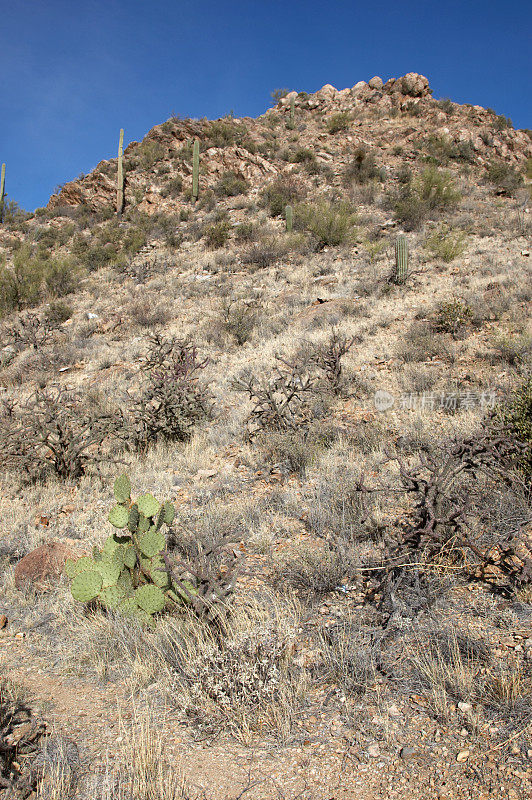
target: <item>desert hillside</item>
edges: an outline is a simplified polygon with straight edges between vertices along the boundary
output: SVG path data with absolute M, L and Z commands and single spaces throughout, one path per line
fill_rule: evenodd
M 531 237 L 532 135 L 491 109 L 434 99 L 426 77 L 413 73 L 384 83 L 378 76 L 340 91 L 328 84 L 314 94 L 280 90 L 262 117 L 214 120 L 170 118 L 89 173 L 58 188 L 46 206 L 28 215 L 6 196 L 0 226 L 0 798 L 162 800 L 453 798 L 526 800 L 532 787 L 532 414 Z

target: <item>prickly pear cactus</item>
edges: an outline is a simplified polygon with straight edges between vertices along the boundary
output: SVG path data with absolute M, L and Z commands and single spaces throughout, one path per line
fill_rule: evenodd
M 132 616 L 140 623 L 154 626 L 154 616 L 169 608 L 189 602 L 192 595 L 198 592 L 187 574 L 185 582 L 175 577 L 167 566 L 166 553 L 166 540 L 162 528 L 172 524 L 175 516 L 174 506 L 168 501 L 161 504 L 150 492 L 141 496 L 134 502 L 131 497 L 131 486 L 128 476 L 124 474 L 118 477 L 114 484 L 114 496 L 116 501 L 107 518 L 115 530 L 100 548 L 94 548 L 92 557 L 84 556 L 76 560 L 68 559 L 65 565 L 65 572 L 71 580 L 71 591 L 75 600 L 83 603 L 96 602 L 103 608 Z

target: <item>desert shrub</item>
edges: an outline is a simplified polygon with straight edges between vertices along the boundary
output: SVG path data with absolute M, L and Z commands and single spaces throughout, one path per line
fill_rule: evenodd
M 33 251 L 29 245 L 23 245 L 14 253 L 12 266 L 0 265 L 0 315 L 38 304 L 47 294 L 57 298 L 72 292 L 75 287 L 76 265 L 72 258 L 48 258 L 41 253 Z
M 146 139 L 138 145 L 131 156 L 128 157 L 131 167 L 137 167 L 143 170 L 149 170 L 153 168 L 158 161 L 162 160 L 165 156 L 165 149 L 160 143 L 152 140 Z
M 271 581 L 274 586 L 284 590 L 291 589 L 295 590 L 308 598 L 316 598 L 333 591 L 341 584 L 346 574 L 346 563 L 338 549 L 325 545 L 314 547 L 299 545 L 293 548 L 274 562 Z
M 460 161 L 468 163 L 475 163 L 476 155 L 471 142 L 469 141 L 454 142 L 446 136 L 431 135 L 423 144 L 425 150 L 427 154 L 426 160 L 441 165 L 447 164 L 450 160 Z
M 213 249 L 217 249 L 223 247 L 229 238 L 231 229 L 231 225 L 229 221 L 225 219 L 223 219 L 207 227 L 204 234 L 206 245 Z
M 180 175 L 176 175 L 165 182 L 161 190 L 161 195 L 165 198 L 169 197 L 174 199 L 178 197 L 182 192 L 183 188 L 183 180 Z
M 532 336 L 526 333 L 516 336 L 507 336 L 501 335 L 497 337 L 493 343 L 493 353 L 492 358 L 493 362 L 502 361 L 514 367 L 522 367 L 530 357 L 532 353 Z
M 159 325 L 164 325 L 171 319 L 171 312 L 167 304 L 163 302 L 154 304 L 150 299 L 138 299 L 129 306 L 129 315 L 132 321 L 141 327 L 150 328 Z
M 316 158 L 315 154 L 310 149 L 306 148 L 300 148 L 292 155 L 290 160 L 294 163 L 302 163 L 315 162 Z
M 449 115 L 453 113 L 455 105 L 449 98 L 443 98 L 438 100 L 436 104 L 440 110 Z
M 270 95 L 275 104 L 280 103 L 278 102 L 289 94 L 290 90 L 286 88 L 279 88 L 272 91 Z
M 246 126 L 241 123 L 237 123 L 229 117 L 222 119 L 211 121 L 206 129 L 205 133 L 208 140 L 205 146 L 212 146 L 222 148 L 235 144 L 244 144 L 248 134 Z
M 425 361 L 434 358 L 440 358 L 452 360 L 453 356 L 452 353 L 446 345 L 441 336 L 435 334 L 431 325 L 427 323 L 418 323 L 412 325 L 406 332 L 402 341 L 398 343 L 396 350 L 398 356 L 408 363 Z
M 459 299 L 453 299 L 441 303 L 438 308 L 434 325 L 436 330 L 453 334 L 454 337 L 472 320 L 473 313 L 470 307 Z
M 346 167 L 344 171 L 344 184 L 348 186 L 354 182 L 358 184 L 365 184 L 372 180 L 380 178 L 380 172 L 376 164 L 374 155 L 363 148 L 357 148 L 352 160 Z
M 466 235 L 461 231 L 453 231 L 445 226 L 441 226 L 440 228 L 432 232 L 427 238 L 425 242 L 425 246 L 435 257 L 440 259 L 447 263 L 451 262 L 463 253 L 466 248 Z
M 168 338 L 155 334 L 150 339 L 150 347 L 141 367 L 145 377 L 144 385 L 138 397 L 134 400 L 131 411 L 134 443 L 139 451 L 146 451 L 149 446 L 158 441 L 184 441 L 189 438 L 196 424 L 211 413 L 210 392 L 199 380 L 201 372 L 207 365 L 207 359 L 199 360 L 196 346 L 185 340 L 181 340 L 174 337 Z
M 236 241 L 241 242 L 249 242 L 253 240 L 255 236 L 255 228 L 252 222 L 245 222 L 243 223 L 239 223 L 235 228 L 235 237 Z
M 251 337 L 258 320 L 258 308 L 256 302 L 226 298 L 222 301 L 221 316 L 221 324 L 224 331 L 234 338 L 236 344 L 240 346 L 249 341 Z
M 373 684 L 381 659 L 376 638 L 372 629 L 362 624 L 359 618 L 351 616 L 346 619 L 336 622 L 333 626 L 321 628 L 319 645 L 323 660 L 321 668 L 327 678 L 342 687 L 344 691 L 357 695 L 363 695 L 369 686 Z
M 429 166 L 424 171 L 408 182 L 403 184 L 397 195 L 391 199 L 397 221 L 401 223 L 406 230 L 416 230 L 427 218 L 431 218 L 437 213 L 455 207 L 460 199 L 460 194 L 455 188 L 451 174 Z
M 328 119 L 327 124 L 327 129 L 329 134 L 333 135 L 339 132 L 348 130 L 351 119 L 350 115 L 346 112 L 340 112 L 333 115 Z
M 264 269 L 276 263 L 286 256 L 291 250 L 296 250 L 302 247 L 301 237 L 297 235 L 288 235 L 284 237 L 277 236 L 266 233 L 262 235 L 242 253 L 242 263 L 251 268 Z
M 13 323 L 6 328 L 4 334 L 4 340 L 18 350 L 29 348 L 38 349 L 52 342 L 61 323 L 55 319 L 44 314 L 40 315 L 29 311 L 25 311 L 17 315 Z
M 513 196 L 518 188 L 523 184 L 523 175 L 514 167 L 504 162 L 494 161 L 489 164 L 487 168 L 486 180 L 495 188 L 498 194 L 509 196 Z
M 344 201 L 332 203 L 323 201 L 315 205 L 305 204 L 298 204 L 294 212 L 294 225 L 297 229 L 309 231 L 315 239 L 317 249 L 321 249 L 326 246 L 336 246 L 346 243 L 352 239 L 355 231 L 356 215 L 351 204 Z
M 64 479 L 77 480 L 85 474 L 88 467 L 108 457 L 100 451 L 104 442 L 122 437 L 124 429 L 122 415 L 88 407 L 81 395 L 61 389 L 53 388 L 49 390 L 39 390 L 24 402 L 5 402 L 2 411 L 2 423 L 0 437 L 0 452 L 4 469 L 11 470 L 31 481 L 41 480 L 51 475 Z
M 280 176 L 270 183 L 263 191 L 262 196 L 265 203 L 268 206 L 271 216 L 279 216 L 283 215 L 287 205 L 292 205 L 302 197 L 302 189 L 300 185 L 293 176 Z
M 249 185 L 245 178 L 232 171 L 227 171 L 222 174 L 215 187 L 215 193 L 219 196 L 224 197 L 230 197 L 244 194 L 248 191 Z

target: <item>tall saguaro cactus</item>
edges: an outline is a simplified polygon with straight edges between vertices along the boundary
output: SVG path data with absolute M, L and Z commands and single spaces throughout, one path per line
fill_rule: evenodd
M 199 194 L 199 141 L 197 138 L 194 140 L 193 151 L 193 165 L 192 188 L 192 197 L 195 203 L 197 201 Z
M 118 216 L 120 216 L 124 207 L 124 184 L 123 161 L 123 150 L 124 130 L 120 129 L 118 156 L 117 188 L 116 208 Z
M 397 238 L 395 248 L 395 267 L 392 279 L 394 283 L 401 285 L 406 282 L 408 271 L 408 246 L 406 238 L 404 234 L 400 234 Z
M 292 96 L 290 100 L 290 122 L 293 126 L 294 125 L 295 119 L 295 98 Z
M 4 162 L 1 167 L 0 180 L 0 222 L 4 221 L 3 220 L 4 202 L 5 192 L 5 178 L 6 166 Z
M 293 228 L 293 209 L 291 205 L 287 205 L 285 209 L 286 229 L 287 232 L 291 232 Z

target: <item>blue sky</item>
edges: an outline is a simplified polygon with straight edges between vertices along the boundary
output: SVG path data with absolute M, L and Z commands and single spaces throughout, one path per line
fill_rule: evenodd
M 311 0 L 142 0 L 0 0 L 0 160 L 7 163 L 6 190 L 28 211 L 46 203 L 55 186 L 92 169 L 101 159 L 115 156 L 119 129 L 124 126 L 126 142 L 141 139 L 151 127 L 173 114 L 214 118 L 232 111 L 238 116 L 259 116 L 270 104 L 270 92 L 278 86 L 313 92 L 328 82 L 341 89 L 378 74 L 385 80 L 413 70 L 427 75 L 435 96 L 479 104 L 511 117 L 516 127 L 532 128 L 530 85 L 532 70 L 532 3 L 521 0 L 476 0 L 359 2 Z

